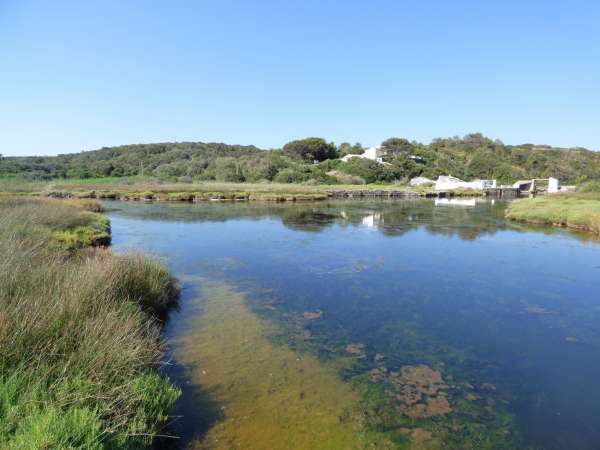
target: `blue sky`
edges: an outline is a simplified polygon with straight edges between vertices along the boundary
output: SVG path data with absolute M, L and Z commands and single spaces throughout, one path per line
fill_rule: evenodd
M 512 144 L 529 142 L 600 149 L 600 2 L 594 1 L 217 1 L 60 1 L 0 0 L 0 153 L 7 155 L 57 154 L 131 143 L 175 141 L 212 141 L 278 147 L 295 138 L 319 135 L 334 142 L 350 141 L 372 146 L 393 135 L 423 141 L 477 131 Z

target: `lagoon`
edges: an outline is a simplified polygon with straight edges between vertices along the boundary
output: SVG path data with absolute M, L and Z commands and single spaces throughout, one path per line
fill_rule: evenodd
M 399 200 L 395 201 L 334 201 L 315 204 L 225 203 L 186 204 L 107 202 L 115 251 L 138 247 L 162 256 L 184 286 L 179 310 L 171 313 L 165 328 L 171 363 L 167 370 L 183 390 L 171 431 L 180 436 L 173 448 L 242 448 L 247 449 L 308 448 L 493 448 L 594 449 L 600 447 L 600 383 L 600 244 L 589 237 L 555 229 L 518 225 L 504 220 L 504 202 L 468 201 Z

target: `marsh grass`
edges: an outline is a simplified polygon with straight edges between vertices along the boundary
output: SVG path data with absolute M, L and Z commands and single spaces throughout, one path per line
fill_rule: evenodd
M 307 199 L 312 195 L 326 197 L 328 192 L 334 190 L 354 191 L 359 190 L 396 191 L 419 192 L 423 191 L 406 185 L 392 184 L 344 184 L 326 185 L 301 184 L 266 182 L 262 183 L 241 183 L 208 181 L 188 183 L 176 182 L 168 182 L 159 179 L 146 177 L 75 179 L 44 181 L 32 181 L 16 178 L 0 178 L 0 195 L 49 195 L 62 196 L 67 195 L 79 198 L 89 197 L 93 194 L 96 198 L 119 198 L 133 200 L 142 200 L 152 198 L 169 201 L 211 200 L 265 200 L 269 201 L 273 198 L 284 199 L 303 194 Z
M 81 239 L 76 246 L 67 245 L 56 235 L 100 223 L 99 207 L 89 202 L 21 198 L 0 200 L 0 325 L 0 448 L 16 449 L 77 448 L 136 448 L 150 443 L 179 392 L 156 371 L 163 353 L 158 324 L 152 317 L 161 315 L 177 294 L 168 272 L 160 262 L 140 254 L 115 255 L 105 248 L 86 247 Z
M 4 230 L 8 233 L 12 233 L 16 239 L 23 239 L 28 238 L 48 243 L 52 247 L 59 249 L 74 249 L 88 246 L 107 245 L 110 241 L 110 230 L 109 223 L 105 216 L 98 213 L 103 211 L 100 204 L 90 200 L 85 201 L 44 199 L 12 197 L 5 197 L 0 200 L 0 218 Z
M 549 195 L 540 197 L 516 200 L 507 208 L 506 217 L 512 220 L 536 224 L 544 224 L 570 228 L 600 235 L 600 196 L 592 190 L 587 192 Z

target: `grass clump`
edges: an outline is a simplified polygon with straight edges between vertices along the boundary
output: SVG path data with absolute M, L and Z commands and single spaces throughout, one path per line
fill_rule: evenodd
M 89 203 L 43 199 L 1 199 L 0 202 L 0 317 L 0 448 L 16 449 L 77 448 L 139 448 L 150 444 L 179 393 L 158 371 L 163 350 L 157 318 L 176 298 L 177 290 L 166 268 L 159 262 L 140 254 L 116 255 L 105 248 L 85 247 L 81 239 L 77 247 L 56 245 L 56 234 L 89 226 L 104 217 L 89 210 L 99 208 Z

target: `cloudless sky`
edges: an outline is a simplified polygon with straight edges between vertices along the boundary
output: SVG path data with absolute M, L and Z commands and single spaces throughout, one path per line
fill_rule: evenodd
M 58 154 L 122 144 L 174 141 L 198 141 L 252 144 L 265 148 L 278 147 L 293 139 L 316 135 L 338 143 L 345 141 L 374 145 L 393 135 L 421 141 L 478 131 L 511 144 L 529 142 L 600 149 L 600 1 L 444 1 L 326 1 L 227 1 L 120 1 L 0 0 L 0 153 L 6 155 Z

